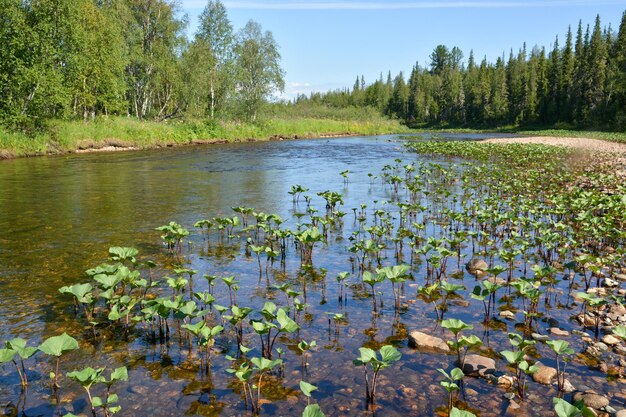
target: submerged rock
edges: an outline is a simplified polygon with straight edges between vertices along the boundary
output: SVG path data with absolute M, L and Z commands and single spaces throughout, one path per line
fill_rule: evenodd
M 576 392 L 573 397 L 574 402 L 578 401 L 583 400 L 586 405 L 591 408 L 598 410 L 608 405 L 609 405 L 609 399 L 591 390 L 581 392 Z
M 556 378 L 557 374 L 557 369 L 550 367 L 541 365 L 536 373 L 533 374 L 532 377 L 535 382 L 546 385 L 551 385 L 552 381 Z
M 492 374 L 495 372 L 496 366 L 495 360 L 490 358 L 475 354 L 470 354 L 465 357 L 465 362 L 462 369 L 465 375 L 472 376 L 479 376 L 483 377 L 488 374 Z
M 480 258 L 475 257 L 470 260 L 466 265 L 466 270 L 472 274 L 476 274 L 481 272 L 484 273 L 489 267 L 486 261 Z
M 616 345 L 620 343 L 620 340 L 614 336 L 609 334 L 602 337 L 602 342 L 607 345 L 612 346 Z
M 570 335 L 570 334 L 568 331 L 560 329 L 556 327 L 552 327 L 551 329 L 550 327 L 550 332 L 552 335 L 566 337 Z
M 500 317 L 504 319 L 508 319 L 512 320 L 515 319 L 515 313 L 511 312 L 512 311 L 504 310 L 506 311 L 501 311 L 499 314 Z
M 449 353 L 450 349 L 447 343 L 443 339 L 433 336 L 424 333 L 416 330 L 411 332 L 408 337 L 409 346 L 417 348 L 419 350 L 423 350 L 440 353 Z

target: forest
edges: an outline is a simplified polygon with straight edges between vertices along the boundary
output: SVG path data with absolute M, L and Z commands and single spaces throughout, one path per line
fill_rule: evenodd
M 579 22 L 576 31 L 569 27 L 563 41 L 558 35 L 550 48 L 524 45 L 516 52 L 512 49 L 492 63 L 485 58 L 479 61 L 471 50 L 467 59 L 458 47 L 436 46 L 425 64 L 416 63 L 407 79 L 403 72 L 367 83 L 363 76 L 357 77 L 353 88 L 302 95 L 290 102 L 277 100 L 275 93 L 284 89 L 284 71 L 281 67 L 279 46 L 271 33 L 252 20 L 239 30 L 234 29 L 221 0 L 209 0 L 200 16 L 196 33 L 190 38 L 187 33 L 188 19 L 172 0 L 0 0 L 0 13 L 3 29 L 0 33 L 0 130 L 41 133 L 50 121 L 88 121 L 116 116 L 142 121 L 161 122 L 168 120 L 195 121 L 231 120 L 256 123 L 261 110 L 263 118 L 316 117 L 345 119 L 346 115 L 359 119 L 371 119 L 379 114 L 412 127 L 461 127 L 484 128 L 536 126 L 566 129 L 588 129 L 618 131 L 626 129 L 626 12 L 618 30 L 603 26 L 599 15 L 592 26 Z
M 28 129 L 39 126 L 48 119 L 75 119 L 92 120 L 100 116 L 119 115 L 161 121 L 175 117 L 214 117 L 228 114 L 254 121 L 260 104 L 284 86 L 278 46 L 271 33 L 252 20 L 236 32 L 221 1 L 208 1 L 199 19 L 198 29 L 191 40 L 186 37 L 187 17 L 181 13 L 173 0 L 0 0 L 0 13 L 3 29 L 0 33 L 0 91 L 3 99 L 0 103 L 0 123 L 6 127 Z
M 391 117 L 396 118 L 416 127 L 439 126 L 491 128 L 505 126 L 552 126 L 558 128 L 592 128 L 602 130 L 626 130 L 626 12 L 617 33 L 610 27 L 602 27 L 599 15 L 592 28 L 579 22 L 575 35 L 569 27 L 563 45 L 557 36 L 548 52 L 545 47 L 534 46 L 530 49 L 524 44 L 516 53 L 511 49 L 507 59 L 504 54 L 491 64 L 485 57 L 479 64 L 471 50 L 466 63 L 460 48 L 438 45 L 431 54 L 427 65 L 415 64 L 407 80 L 402 72 L 392 78 L 390 71 L 385 80 L 382 74 L 375 82 L 367 84 L 362 76 L 357 78 L 353 88 L 298 97 L 298 103 L 322 103 L 332 107 L 371 106 Z

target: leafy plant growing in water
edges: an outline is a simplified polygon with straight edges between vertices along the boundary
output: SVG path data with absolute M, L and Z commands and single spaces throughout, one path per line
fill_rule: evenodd
M 448 395 L 448 415 L 450 415 L 452 410 L 453 400 L 453 393 L 459 390 L 459 385 L 456 383 L 463 380 L 464 375 L 463 371 L 459 368 L 454 368 L 448 373 L 443 369 L 439 368 L 438 371 L 444 376 L 444 380 L 440 381 L 440 385 L 447 391 Z
M 574 354 L 574 350 L 569 347 L 569 342 L 562 340 L 549 340 L 545 343 L 552 349 L 556 356 L 557 374 L 557 383 L 558 391 L 561 392 L 563 391 L 565 380 L 565 371 L 566 361 L 564 357 L 566 355 L 570 355 Z
M 392 284 L 392 288 L 394 296 L 396 310 L 400 309 L 401 303 L 400 305 L 401 294 L 399 286 L 406 281 L 408 277 L 409 265 L 401 264 L 403 265 L 389 266 L 377 269 L 377 273 L 386 277 Z
M 457 319 L 446 319 L 441 322 L 441 327 L 447 329 L 453 333 L 455 340 L 447 342 L 450 347 L 456 351 L 458 363 L 459 367 L 463 368 L 465 361 L 465 357 L 469 348 L 482 345 L 482 341 L 475 335 L 465 336 L 459 336 L 460 332 L 464 330 L 472 330 L 474 326 Z M 460 353 L 463 349 L 463 354 Z
M 363 347 L 359 348 L 360 356 L 352 362 L 357 366 L 363 366 L 366 385 L 366 400 L 368 405 L 375 405 L 376 388 L 379 372 L 383 369 L 387 368 L 397 361 L 401 359 L 401 353 L 394 347 L 390 345 L 386 345 L 381 347 L 379 351 L 380 355 L 380 360 L 378 357 L 376 351 L 369 348 Z M 368 372 L 368 365 L 371 366 L 373 374 L 370 379 Z
M 26 340 L 19 338 L 15 338 L 4 343 L 6 348 L 0 349 L 0 364 L 10 362 L 14 364 L 20 378 L 22 388 L 25 388 L 28 384 L 28 380 L 24 363 L 24 360 L 30 358 L 37 352 L 37 348 L 33 347 L 28 347 Z M 18 365 L 15 359 L 16 354 L 20 359 L 20 365 Z
M 519 349 L 515 351 L 508 351 L 508 350 L 500 352 L 507 361 L 515 370 L 515 382 L 519 398 L 523 401 L 525 394 L 525 388 L 526 376 L 536 373 L 539 368 L 535 365 L 530 365 L 526 359 L 525 360 L 526 350 L 537 342 L 529 340 L 524 340 L 519 334 L 509 333 L 509 340 L 512 345 Z
M 50 337 L 38 346 L 38 350 L 45 354 L 56 358 L 55 370 L 50 373 L 50 377 L 53 381 L 53 386 L 56 391 L 59 387 L 58 381 L 59 371 L 59 365 L 61 356 L 70 351 L 77 350 L 79 347 L 77 340 L 65 333 L 61 335 Z

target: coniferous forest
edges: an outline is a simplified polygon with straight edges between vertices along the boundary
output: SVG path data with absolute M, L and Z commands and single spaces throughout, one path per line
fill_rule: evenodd
M 516 51 L 512 50 L 492 63 L 483 58 L 477 60 L 472 50 L 467 59 L 459 48 L 439 45 L 434 49 L 427 64 L 415 64 L 407 78 L 402 72 L 393 78 L 391 73 L 367 85 L 363 77 L 357 77 L 353 88 L 297 98 L 299 102 L 318 102 L 337 107 L 354 106 L 372 106 L 389 116 L 402 120 L 413 126 L 448 126 L 495 127 L 507 125 L 524 126 L 533 125 L 569 128 L 593 128 L 611 130 L 626 130 L 626 13 L 624 13 L 617 33 L 610 27 L 603 27 L 599 15 L 592 26 L 579 22 L 575 30 L 569 28 L 564 38 L 556 37 L 549 51 L 545 47 L 524 45 Z

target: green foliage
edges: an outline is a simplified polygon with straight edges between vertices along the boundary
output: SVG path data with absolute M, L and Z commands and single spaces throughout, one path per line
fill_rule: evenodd
M 582 403 L 573 405 L 563 399 L 559 398 L 553 398 L 553 403 L 555 412 L 558 417 L 591 417 L 597 414 L 594 411 L 587 407 Z
M 325 417 L 325 415 L 322 411 L 318 404 L 310 404 L 305 408 L 303 412 L 302 417 Z
M 70 336 L 66 333 L 61 334 L 63 335 L 58 336 L 54 336 L 47 339 L 39 345 L 38 349 L 45 354 L 50 356 L 59 357 L 68 352 L 75 350 L 79 348 L 78 343 L 74 338 Z

